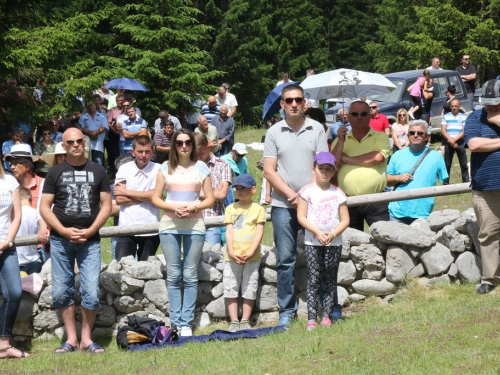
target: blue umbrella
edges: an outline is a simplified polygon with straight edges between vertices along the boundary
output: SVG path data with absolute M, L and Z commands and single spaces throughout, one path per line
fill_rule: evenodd
M 136 91 L 149 91 L 143 84 L 133 79 L 127 78 L 118 78 L 110 81 L 103 86 L 106 88 L 110 88 L 127 90 Z
M 265 121 L 272 118 L 281 108 L 280 102 L 281 96 L 281 92 L 283 88 L 291 84 L 295 84 L 299 83 L 290 81 L 275 87 L 272 91 L 267 97 L 263 107 L 262 119 Z

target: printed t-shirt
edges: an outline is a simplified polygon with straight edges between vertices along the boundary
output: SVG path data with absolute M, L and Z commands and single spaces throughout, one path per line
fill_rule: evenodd
M 238 203 L 235 203 L 227 207 L 225 213 L 225 224 L 233 224 L 233 250 L 236 255 L 243 255 L 249 252 L 253 244 L 258 224 L 265 224 L 266 218 L 266 214 L 264 208 L 253 201 L 249 206 L 242 206 Z M 248 261 L 258 260 L 261 258 L 260 245 L 252 257 Z M 226 250 L 225 261 L 235 261 L 229 257 Z

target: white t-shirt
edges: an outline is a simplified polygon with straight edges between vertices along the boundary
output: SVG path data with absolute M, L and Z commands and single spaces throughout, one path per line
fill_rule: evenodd
M 138 168 L 134 160 L 121 166 L 117 172 L 115 181 L 115 185 L 119 183 L 125 183 L 128 190 L 143 191 L 153 190 L 155 186 L 157 175 L 162 165 L 150 161 L 142 170 Z M 138 224 L 158 223 L 159 219 L 159 209 L 152 204 L 151 201 L 148 201 L 133 205 L 121 205 L 120 210 L 118 226 L 128 226 Z
M 18 231 L 17 236 L 21 236 L 32 235 L 37 234 L 39 230 L 38 222 L 41 218 L 37 210 L 29 206 L 22 205 L 22 217 L 20 226 Z M 39 259 L 41 257 L 37 251 L 37 245 L 29 245 L 25 246 L 16 246 L 19 264 L 22 265 L 33 262 Z
M 339 205 L 347 201 L 347 197 L 341 189 L 332 185 L 326 191 L 320 188 L 314 183 L 304 186 L 298 193 L 301 198 L 305 200 L 308 204 L 307 211 L 307 218 L 315 227 L 324 232 L 329 232 L 339 225 Z M 305 230 L 305 245 L 323 246 L 312 232 Z M 338 246 L 342 245 L 342 236 L 338 234 L 328 246 Z
M 228 110 L 230 111 L 232 107 L 237 106 L 238 106 L 238 104 L 236 98 L 233 94 L 227 92 L 225 98 L 221 99 L 217 93 L 216 98 L 218 102 L 220 105 L 225 104 L 228 106 Z
M 7 237 L 9 229 L 11 222 L 11 214 L 13 207 L 13 200 L 12 195 L 15 190 L 19 187 L 19 183 L 17 181 L 12 175 L 4 174 L 4 176 L 0 178 L 0 240 L 7 241 Z

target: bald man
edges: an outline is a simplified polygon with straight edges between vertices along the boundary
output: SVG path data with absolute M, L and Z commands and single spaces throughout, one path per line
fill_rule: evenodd
M 63 135 L 63 147 L 66 151 L 66 160 L 50 169 L 45 179 L 39 212 L 51 229 L 52 291 L 52 304 L 60 311 L 67 333 L 67 340 L 55 353 L 74 352 L 79 346 L 82 351 L 93 353 L 102 353 L 106 350 L 91 340 L 91 333 L 99 302 L 99 284 L 101 257 L 99 229 L 104 225 L 111 212 L 110 181 L 104 168 L 85 157 L 85 140 L 81 131 L 75 128 L 70 128 Z M 81 340 L 78 346 L 75 318 L 75 275 L 74 268 L 75 260 L 78 265 L 81 277 L 80 291 L 82 298 L 81 304 L 82 320 Z

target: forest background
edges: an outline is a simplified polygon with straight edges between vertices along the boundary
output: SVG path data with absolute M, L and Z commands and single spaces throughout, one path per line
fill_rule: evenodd
M 439 56 L 443 69 L 455 69 L 460 63 L 460 55 L 467 52 L 478 72 L 478 85 L 499 74 L 500 0 L 336 0 L 99 0 L 0 0 L 0 79 L 3 85 L 8 77 L 16 77 L 19 86 L 31 91 L 39 78 L 44 78 L 49 85 L 44 90 L 43 102 L 15 109 L 8 115 L 34 122 L 71 111 L 75 95 L 84 95 L 99 87 L 103 80 L 124 77 L 134 78 L 145 84 L 149 92 L 135 94 L 145 118 L 151 122 L 161 108 L 179 116 L 193 109 L 188 102 L 198 94 L 203 98 L 213 93 L 222 82 L 229 82 L 239 102 L 237 124 L 259 125 L 264 100 L 284 72 L 288 72 L 294 81 L 304 80 L 306 69 L 313 68 L 317 73 L 336 68 L 349 68 L 382 73 L 428 67 L 433 56 Z

